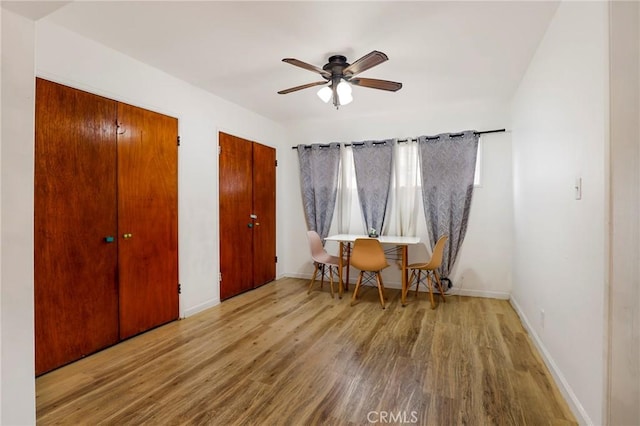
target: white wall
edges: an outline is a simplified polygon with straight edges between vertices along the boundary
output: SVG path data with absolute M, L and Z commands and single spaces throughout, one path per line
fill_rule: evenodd
M 187 316 L 219 302 L 218 179 L 217 132 L 222 131 L 278 148 L 278 158 L 288 145 L 284 128 L 267 119 L 197 88 L 122 54 L 44 20 L 38 21 L 36 35 L 36 71 L 38 76 L 94 93 L 173 116 L 178 118 L 181 143 L 179 150 L 179 270 L 182 287 L 181 313 Z M 277 212 L 281 216 L 283 191 L 277 188 Z M 277 253 L 282 252 L 283 238 L 277 238 Z M 277 228 L 284 229 L 282 218 L 278 217 Z M 282 172 L 278 170 L 278 185 L 283 181 Z M 277 274 L 282 275 L 280 263 Z
M 455 287 L 463 294 L 507 298 L 511 289 L 512 200 L 511 181 L 511 139 L 509 133 L 497 133 L 482 136 L 482 184 L 474 192 L 467 234 L 452 276 Z M 376 139 L 399 138 L 458 131 L 469 129 L 488 130 L 508 127 L 508 105 L 477 101 L 461 104 L 426 106 L 411 115 L 404 114 L 363 117 L 359 119 L 340 120 L 339 116 L 333 121 L 304 122 L 289 128 L 289 139 L 293 145 L 314 143 L 347 142 Z M 310 277 L 313 270 L 309 255 L 305 223 L 300 191 L 297 152 L 289 147 L 282 155 L 286 175 L 292 177 L 286 181 L 288 237 L 285 244 L 287 276 Z M 399 287 L 400 275 L 397 266 L 393 265 L 382 273 L 388 287 Z M 418 218 L 418 234 L 424 242 L 429 241 L 423 212 L 421 208 Z M 327 244 L 328 251 L 337 253 L 337 247 Z M 353 107 L 358 101 L 356 93 L 354 103 L 343 108 Z M 350 280 L 355 281 L 356 276 L 352 274 Z
M 606 290 L 608 267 L 606 210 L 608 147 L 608 6 L 606 2 L 562 2 L 521 83 L 513 102 L 514 255 L 512 301 L 532 335 L 581 423 L 603 424 L 605 349 L 604 345 Z M 574 184 L 577 177 L 582 177 L 583 191 L 581 200 L 574 199 Z
M 610 167 L 611 185 L 610 189 L 611 211 L 611 261 L 609 317 L 609 388 L 611 393 L 609 399 L 609 424 L 615 425 L 640 424 L 640 270 L 637 263 L 640 258 L 640 207 L 640 43 L 640 8 L 637 2 L 611 2 L 610 7 L 611 108 Z
M 0 212 L 1 270 L 1 311 L 0 315 L 1 333 L 1 411 L 0 424 L 7 425 L 35 424 L 34 338 L 33 279 L 33 198 L 34 78 L 34 23 L 2 8 L 2 57 L 1 82 L 2 86 L 1 151 L 1 208 Z

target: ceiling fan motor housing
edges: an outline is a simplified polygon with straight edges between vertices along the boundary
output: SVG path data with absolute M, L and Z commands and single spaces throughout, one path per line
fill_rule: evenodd
M 343 70 L 350 65 L 347 61 L 346 57 L 342 55 L 334 55 L 329 58 L 328 63 L 323 66 L 323 70 L 331 72 L 333 77 L 339 76 L 339 77 L 343 76 Z

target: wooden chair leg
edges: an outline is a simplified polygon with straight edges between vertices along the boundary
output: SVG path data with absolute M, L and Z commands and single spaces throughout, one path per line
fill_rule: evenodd
M 429 292 L 430 298 L 431 308 L 434 309 L 436 308 L 433 294 L 433 285 L 431 280 L 431 276 L 427 271 L 427 284 Z
M 442 298 L 443 303 L 447 303 L 446 302 L 444 291 L 440 280 L 439 275 L 435 270 L 434 273 L 434 274 L 439 291 Z
M 402 295 L 402 299 L 405 300 L 406 298 L 406 296 L 411 287 L 413 281 L 416 276 L 416 270 L 414 269 L 412 269 L 411 273 L 408 279 L 406 284 L 406 288 L 402 290 L 404 290 L 404 294 Z
M 325 276 L 325 264 L 322 264 L 321 269 L 322 267 L 321 284 L 320 288 L 323 289 L 324 280 Z
M 416 288 L 415 293 L 415 297 L 418 298 L 419 288 L 421 277 L 421 271 L 419 268 L 417 275 Z
M 386 289 L 384 285 L 384 283 L 381 276 L 380 272 L 378 272 L 376 273 L 379 278 L 379 285 L 381 286 L 383 293 L 385 301 L 389 299 L 386 296 Z
M 385 305 L 384 288 L 381 277 L 380 272 L 376 272 L 376 277 L 378 286 L 378 290 L 381 304 L 382 305 L 382 309 L 385 309 Z
M 314 262 L 315 269 L 308 289 L 308 293 L 309 295 L 311 291 L 316 278 L 319 267 L 318 263 Z
M 334 294 L 333 277 L 333 270 L 332 266 L 329 265 L 330 286 L 330 294 L 332 298 L 334 298 Z
M 353 296 L 352 294 L 351 306 L 353 306 L 356 300 L 358 291 L 360 287 L 363 275 L 363 271 L 360 272 L 360 273 L 354 289 Z

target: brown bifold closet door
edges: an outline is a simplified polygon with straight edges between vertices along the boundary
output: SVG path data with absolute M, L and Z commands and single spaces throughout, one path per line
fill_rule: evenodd
M 219 220 L 220 232 L 220 269 L 222 281 L 220 283 L 220 298 L 223 300 L 253 288 L 253 221 L 250 217 L 253 213 L 252 202 L 252 143 L 243 139 L 220 132 L 219 137 L 219 202 L 220 216 Z
M 177 119 L 119 102 L 117 139 L 118 155 L 118 224 L 119 254 L 118 258 L 120 299 L 119 307 L 120 321 L 120 338 L 126 338 L 178 318 L 178 244 L 177 153 L 178 124 Z
M 116 134 L 115 118 L 117 105 L 114 101 L 37 78 L 36 83 L 35 123 L 34 260 L 35 344 L 36 376 L 115 343 L 119 340 L 117 263 Z
M 253 236 L 253 281 L 254 287 L 267 283 L 275 279 L 276 271 L 276 193 L 275 189 L 276 175 L 276 149 L 257 143 L 253 143 L 253 209 L 256 217 L 254 221 Z
M 36 376 L 154 327 L 178 318 L 177 137 L 177 119 L 101 97 L 45 80 L 36 79 L 35 182 L 35 261 L 35 324 Z
M 223 300 L 271 281 L 275 278 L 276 249 L 275 236 L 276 223 L 275 214 L 275 165 L 276 149 L 221 132 L 219 136 L 219 169 L 220 235 L 220 296 Z

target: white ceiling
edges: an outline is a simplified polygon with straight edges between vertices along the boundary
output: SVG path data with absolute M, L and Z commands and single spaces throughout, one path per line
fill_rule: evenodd
M 339 114 L 344 118 L 395 111 L 412 110 L 424 102 L 433 105 L 462 102 L 505 101 L 511 98 L 557 7 L 558 2 L 481 2 L 385 2 L 381 1 L 337 2 L 315 1 L 278 2 L 163 1 L 159 2 L 138 2 L 118 1 L 90 2 L 76 1 L 61 7 L 46 18 L 226 99 L 279 122 L 329 118 Z M 276 94 L 277 90 L 321 80 L 317 74 L 282 62 L 282 58 L 291 57 L 322 67 L 330 54 L 343 54 L 351 62 L 374 49 L 388 54 L 389 61 L 363 72 L 360 76 L 403 82 L 403 89 L 394 93 L 354 86 L 354 102 L 337 110 L 317 99 L 315 87 L 285 95 Z

